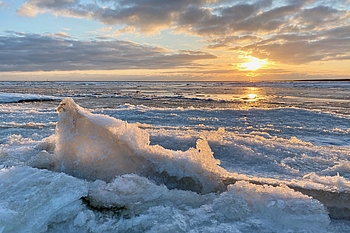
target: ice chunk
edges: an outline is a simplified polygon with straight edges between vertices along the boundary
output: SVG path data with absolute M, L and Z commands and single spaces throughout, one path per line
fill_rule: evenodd
M 157 185 L 149 179 L 133 174 L 125 174 L 127 175 L 118 176 L 109 183 L 99 180 L 91 183 L 89 189 L 89 194 L 85 199 L 91 207 L 98 209 L 109 209 L 118 210 L 122 215 L 133 216 L 140 214 L 152 207 L 159 205 L 167 205 L 169 204 L 177 206 L 198 207 L 208 202 L 208 200 L 212 200 L 215 196 L 214 193 L 202 195 L 193 192 L 181 190 L 170 190 L 164 185 Z
M 49 153 L 45 150 L 43 150 L 36 155 L 37 156 L 32 157 L 28 163 L 31 167 L 33 167 L 41 169 L 53 169 L 55 165 L 55 156 Z
M 79 212 L 79 207 L 81 202 L 80 198 L 87 195 L 87 186 L 86 182 L 62 173 L 56 173 L 45 170 L 40 170 L 28 167 L 13 167 L 8 169 L 4 168 L 0 170 L 0 229 L 3 228 L 3 232 L 45 232 L 50 222 L 54 222 L 58 216 L 72 216 L 66 213 L 72 211 Z
M 91 180 L 101 179 L 108 182 L 118 175 L 128 174 L 133 173 L 151 178 L 159 183 L 163 183 L 172 188 L 188 189 L 204 193 L 224 189 L 224 186 L 220 178 L 226 171 L 222 168 L 218 166 L 219 161 L 214 158 L 211 150 L 206 140 L 202 138 L 198 140 L 196 148 L 191 148 L 185 152 L 169 150 L 157 145 L 150 145 L 148 133 L 140 129 L 134 124 L 128 124 L 127 122 L 104 115 L 97 114 L 93 114 L 78 105 L 70 98 L 65 98 L 60 104 L 57 110 L 59 117 L 56 130 L 57 135 L 55 152 L 59 164 L 57 169 L 78 177 Z
M 265 219 L 264 224 L 268 223 L 276 226 L 275 232 L 282 232 L 289 228 L 291 232 L 299 232 L 303 229 L 308 229 L 309 232 L 327 232 L 324 230 L 330 222 L 327 210 L 319 201 L 295 191 L 285 186 L 274 187 L 267 185 L 256 185 L 243 181 L 238 181 L 233 185 L 229 185 L 227 193 L 221 194 L 226 197 L 230 193 L 234 194 L 238 197 L 242 198 L 246 201 L 250 211 L 260 218 Z

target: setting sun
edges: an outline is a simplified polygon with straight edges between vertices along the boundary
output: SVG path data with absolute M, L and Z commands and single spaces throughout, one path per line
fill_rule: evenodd
M 240 64 L 240 69 L 248 71 L 254 71 L 260 68 L 264 65 L 267 64 L 267 59 L 261 59 L 251 56 L 248 56 L 244 57 L 247 61 L 243 63 Z

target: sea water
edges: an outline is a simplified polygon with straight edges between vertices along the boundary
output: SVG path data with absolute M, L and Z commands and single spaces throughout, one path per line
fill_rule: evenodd
M 350 82 L 0 82 L 0 232 L 350 232 Z

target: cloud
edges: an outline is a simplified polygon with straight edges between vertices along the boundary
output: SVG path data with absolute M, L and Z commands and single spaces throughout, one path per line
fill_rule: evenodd
M 93 1 L 84 4 L 78 0 L 29 0 L 20 7 L 17 12 L 19 15 L 26 16 L 31 16 L 45 12 L 49 12 L 58 15 L 81 18 L 95 19 L 107 25 L 124 24 L 137 28 L 140 31 L 144 33 L 150 33 L 166 27 L 172 24 L 177 13 L 185 9 L 191 5 L 203 5 L 210 0 L 196 0 L 192 1 L 186 0 L 169 1 L 157 0 L 147 0 L 143 1 L 135 0 L 122 0 L 118 1 L 108 0 Z
M 90 18 L 88 9 L 90 4 L 86 6 L 80 4 L 78 0 L 29 0 L 21 5 L 16 11 L 18 15 L 23 16 L 30 17 L 34 17 L 38 15 L 38 14 L 42 14 L 46 12 L 49 12 L 55 15 L 60 15 L 68 17 L 85 18 Z
M 64 32 L 59 32 L 57 33 L 50 34 L 46 35 L 49 36 L 59 38 L 70 38 L 71 37 L 68 33 Z
M 73 39 L 67 34 L 62 32 L 55 34 L 45 35 L 8 32 L 8 36 L 0 36 L 0 71 L 32 71 L 71 70 L 105 70 L 128 69 L 140 69 L 144 68 L 153 69 L 163 69 L 185 67 L 194 67 L 199 66 L 198 60 L 212 59 L 217 58 L 213 55 L 208 53 L 197 51 L 180 51 L 172 52 L 160 47 L 142 45 L 128 41 L 117 40 L 109 41 L 78 41 Z
M 9 5 L 5 2 L 3 1 L 0 1 L 0 8 L 5 8 Z
M 259 42 L 243 46 L 236 46 L 231 49 L 238 52 L 241 51 L 249 51 L 254 56 L 261 58 L 268 58 L 274 61 L 278 61 L 282 63 L 291 64 L 298 64 L 309 63 L 315 61 L 340 60 L 346 60 L 350 58 L 350 52 L 347 48 L 350 43 L 350 26 L 343 26 L 305 35 L 277 35 L 265 40 L 261 39 Z
M 154 0 L 102 0 L 89 2 L 76 0 L 28 0 L 17 10 L 18 14 L 32 17 L 38 14 L 46 12 L 67 17 L 72 17 L 92 19 L 101 22 L 108 26 L 117 25 L 124 27 L 115 34 L 128 32 L 149 34 L 156 33 L 164 29 L 170 29 L 174 32 L 199 36 L 207 43 L 207 48 L 234 51 L 245 53 L 253 53 L 261 58 L 267 58 L 274 61 L 295 64 L 308 63 L 314 61 L 346 59 L 350 56 L 344 48 L 349 43 L 347 30 L 350 23 L 350 7 L 347 0 L 251 0 L 239 1 L 217 0 L 178 0 L 174 1 Z
M 104 27 L 99 29 L 101 30 L 99 31 L 104 32 L 111 32 L 112 31 L 112 27 Z
M 17 10 L 17 14 L 19 14 L 21 16 L 31 17 L 35 17 L 39 12 L 40 14 L 40 12 L 39 8 L 34 5 L 31 4 L 27 2 L 25 3 L 18 9 Z

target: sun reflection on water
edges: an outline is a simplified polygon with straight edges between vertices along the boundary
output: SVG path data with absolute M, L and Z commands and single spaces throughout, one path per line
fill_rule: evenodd
M 249 87 L 246 92 L 246 94 L 241 98 L 245 101 L 254 102 L 252 101 L 257 101 L 259 100 L 258 89 L 254 87 Z
M 257 98 L 257 94 L 249 94 L 247 95 L 248 99 L 251 99 L 252 100 Z

